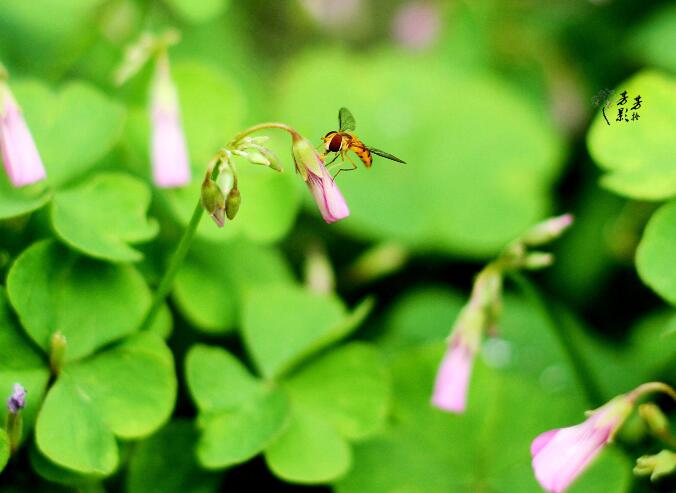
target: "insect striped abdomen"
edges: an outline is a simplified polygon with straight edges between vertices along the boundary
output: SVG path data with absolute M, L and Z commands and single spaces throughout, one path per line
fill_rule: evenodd
M 351 148 L 367 168 L 371 167 L 373 159 L 371 153 L 362 142 L 357 139 L 353 137 Z

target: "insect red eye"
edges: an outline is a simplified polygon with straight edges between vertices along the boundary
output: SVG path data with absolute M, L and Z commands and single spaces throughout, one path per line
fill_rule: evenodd
M 335 134 L 332 138 L 329 144 L 329 150 L 332 152 L 336 152 L 340 151 L 342 143 L 342 138 L 339 134 Z

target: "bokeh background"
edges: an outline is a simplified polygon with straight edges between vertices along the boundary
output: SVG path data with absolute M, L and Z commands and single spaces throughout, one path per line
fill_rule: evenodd
M 577 225 L 553 247 L 557 264 L 533 277 L 540 290 L 556 307 L 608 399 L 649 378 L 673 379 L 676 343 L 661 334 L 676 325 L 673 290 L 658 280 L 653 292 L 650 272 L 640 279 L 633 259 L 646 224 L 659 206 L 675 194 L 673 141 L 676 57 L 676 9 L 671 1 L 317 0 L 1 0 L 0 5 L 0 55 L 48 167 L 53 184 L 73 186 L 88 175 L 112 169 L 135 176 L 150 188 L 147 99 L 152 70 L 149 66 L 122 88 L 112 84 L 125 47 L 146 30 L 179 29 L 182 41 L 170 51 L 195 178 L 193 185 L 177 191 L 154 191 L 149 213 L 161 224 L 157 239 L 137 247 L 145 256 L 136 266 L 152 287 L 192 212 L 206 163 L 238 130 L 262 121 L 284 121 L 315 142 L 337 126 L 338 108 L 348 106 L 356 117 L 358 137 L 407 161 L 405 166 L 375 157 L 373 169 L 342 173 L 337 181 L 349 204 L 351 217 L 334 225 L 324 225 L 294 168 L 286 135 L 269 133 L 286 171 L 282 174 L 242 163 L 239 172 L 243 203 L 237 219 L 220 230 L 206 218 L 168 304 L 174 328 L 168 340 L 177 364 L 179 394 L 171 425 L 147 440 L 125 446 L 120 470 L 104 481 L 84 481 L 86 491 L 172 492 L 251 491 L 336 491 L 340 493 L 539 492 L 530 470 L 528 442 L 547 428 L 576 423 L 589 404 L 542 312 L 508 283 L 501 333 L 484 348 L 472 384 L 469 411 L 462 418 L 432 410 L 428 402 L 444 339 L 481 266 L 530 225 L 552 214 L 571 211 Z M 255 372 L 256 356 L 239 335 L 252 309 L 271 313 L 266 346 L 284 346 L 306 308 L 302 300 L 266 290 L 273 281 L 330 293 L 342 314 L 369 296 L 374 306 L 361 324 L 344 332 L 340 346 L 362 341 L 379 354 L 380 424 L 368 433 L 351 435 L 348 457 L 299 440 L 300 465 L 259 456 L 234 467 L 205 473 L 192 454 L 200 432 L 192 427 L 198 412 L 183 377 L 185 353 L 197 342 L 227 348 Z M 604 454 L 573 492 L 673 491 L 673 482 L 654 485 L 631 477 L 632 460 L 646 451 L 659 450 L 638 419 L 629 424 L 623 447 Z M 13 260 L 29 242 L 52 235 L 49 214 L 44 210 L 0 222 L 0 256 L 3 279 Z M 606 129 L 595 94 L 626 89 L 643 94 L 645 112 L 637 123 L 611 122 L 610 130 L 625 124 L 617 143 L 600 135 Z M 24 458 L 0 478 L 0 491 L 44 491 L 65 480 Z M 611 151 L 619 147 L 635 161 L 661 162 L 644 184 L 642 175 L 620 175 L 627 167 Z M 318 392 L 321 378 L 304 382 Z M 97 94 L 74 92 L 79 83 Z M 83 173 L 59 173 L 67 164 Z M 666 260 L 651 271 L 673 268 Z M 646 138 L 628 135 L 630 125 Z

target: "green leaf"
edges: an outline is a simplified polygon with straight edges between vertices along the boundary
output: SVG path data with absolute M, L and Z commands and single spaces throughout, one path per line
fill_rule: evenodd
M 74 487 L 83 492 L 87 487 L 91 487 L 100 482 L 103 476 L 94 474 L 92 475 L 83 475 L 57 465 L 49 460 L 40 452 L 35 444 L 31 444 L 29 448 L 29 458 L 32 469 L 41 477 L 51 482 Z
M 246 461 L 259 453 L 275 439 L 286 425 L 289 411 L 286 397 L 282 391 L 265 384 L 252 376 L 236 358 L 226 351 L 220 348 L 199 345 L 191 348 L 186 359 L 186 379 L 192 395 L 200 411 L 201 435 L 197 451 L 199 461 L 205 468 L 218 469 Z
M 82 176 L 96 165 L 98 161 L 110 151 L 121 135 L 125 116 L 124 109 L 92 86 L 83 82 L 70 82 L 55 94 L 40 82 L 26 81 L 11 85 L 17 100 L 22 107 L 46 169 L 49 184 L 57 187 Z
M 396 241 L 418 250 L 433 250 L 470 257 L 493 254 L 548 211 L 551 185 L 560 167 L 562 144 L 542 105 L 528 99 L 495 77 L 451 69 L 426 57 L 406 56 L 399 52 L 381 52 L 357 55 L 319 49 L 301 57 L 295 57 L 279 82 L 278 115 L 313 141 L 336 127 L 339 106 L 346 105 L 356 118 L 356 135 L 367 145 L 383 149 L 407 161 L 403 166 L 375 156 L 372 169 L 340 174 L 338 181 L 352 214 L 338 225 L 361 238 Z
M 80 54 L 95 27 L 96 14 L 101 6 L 101 0 L 35 0 L 28 3 L 21 0 L 2 0 L 3 14 L 0 18 L 0 44 L 7 55 L 11 52 L 14 59 L 20 61 L 21 72 L 37 72 L 55 75 L 64 73 L 73 63 L 76 56 Z
M 36 443 L 41 453 L 56 465 L 84 474 L 109 475 L 115 470 L 119 461 L 118 448 L 115 437 L 128 439 L 146 437 L 168 420 L 174 405 L 177 384 L 173 368 L 173 359 L 170 351 L 159 337 L 146 333 L 129 338 L 118 345 L 91 358 L 66 365 L 61 372 L 55 384 L 49 391 L 39 415 L 36 427 Z
M 341 493 L 368 491 L 374 493 L 396 491 L 428 493 L 455 491 L 542 492 L 532 473 L 530 461 L 530 442 L 540 433 L 548 429 L 571 425 L 584 419 L 583 406 L 578 395 L 568 392 L 555 393 L 541 386 L 536 379 L 488 368 L 478 360 L 472 380 L 467 411 L 464 415 L 447 414 L 432 408 L 429 403 L 434 377 L 446 344 L 440 343 L 402 352 L 392 360 L 395 384 L 395 419 L 386 434 L 356 447 L 354 466 L 346 478 L 337 484 L 337 491 Z M 571 490 L 598 493 L 627 492 L 630 481 L 630 470 L 624 459 L 616 454 L 605 454 Z
M 195 345 L 189 351 L 186 357 L 186 379 L 192 396 L 200 411 L 207 413 L 234 409 L 256 397 L 262 387 L 259 380 L 252 376 L 238 359 L 222 349 L 203 345 Z
M 305 366 L 288 378 L 284 385 L 295 407 L 300 408 L 315 415 L 326 421 L 347 439 L 362 439 L 372 435 L 380 429 L 384 423 L 389 407 L 389 375 L 383 360 L 374 347 L 363 343 L 352 343 L 332 351 Z
M 662 297 L 673 305 L 676 305 L 676 201 L 673 201 L 659 208 L 653 215 L 647 225 L 636 253 L 636 263 L 639 275 L 643 281 Z
M 4 469 L 9 459 L 10 455 L 10 445 L 8 436 L 4 429 L 0 429 L 0 473 Z
M 426 287 L 412 290 L 399 298 L 392 306 L 383 323 L 386 330 L 379 339 L 380 345 L 391 350 L 398 350 L 432 340 L 441 340 L 447 336 L 465 301 L 460 294 L 441 287 Z
M 337 479 L 347 472 L 351 464 L 351 452 L 349 444 L 334 428 L 321 418 L 294 408 L 292 420 L 288 428 L 265 452 L 265 458 L 268 466 L 276 476 L 286 481 L 297 483 L 324 483 Z
M 44 189 L 43 183 L 17 189 L 11 186 L 8 179 L 4 173 L 0 173 L 0 220 L 14 217 L 29 213 L 40 208 L 49 201 L 50 195 Z
M 184 127 L 193 168 L 198 176 L 202 179 L 209 161 L 240 129 L 245 111 L 245 104 L 242 92 L 236 81 L 231 78 L 218 67 L 195 61 L 181 61 L 173 65 L 172 74 L 178 88 Z
M 222 333 L 233 329 L 239 321 L 243 296 L 246 292 L 262 288 L 266 284 L 292 282 L 292 275 L 290 269 L 282 255 L 278 251 L 248 242 L 239 240 L 223 244 L 199 244 L 194 246 L 178 273 L 173 290 L 173 297 L 182 314 L 190 321 L 192 325 L 207 332 Z
M 633 99 L 640 95 L 642 99 L 642 105 L 638 112 L 641 118 L 635 121 L 623 122 L 614 121 L 619 107 L 615 104 L 605 110 L 612 125 L 608 126 L 602 115 L 598 114 L 591 126 L 587 138 L 588 148 L 596 163 L 608 173 L 602 178 L 602 184 L 613 192 L 630 198 L 644 200 L 663 200 L 676 195 L 676 143 L 673 138 L 672 131 L 676 126 L 676 101 L 673 97 L 676 87 L 676 78 L 656 71 L 642 71 L 618 86 L 615 91 L 613 104 L 617 102 L 620 93 L 626 90 L 629 99 L 627 105 L 633 105 Z
M 142 333 L 126 339 L 118 345 L 89 359 L 75 364 L 67 370 L 77 384 L 79 391 L 88 396 L 88 400 L 97 410 L 100 417 L 116 436 L 126 439 L 133 439 L 148 435 L 167 421 L 173 409 L 177 388 L 172 354 L 165 344 L 158 336 L 148 333 Z
M 288 403 L 284 394 L 277 388 L 264 389 L 253 399 L 231 411 L 225 411 L 204 417 L 201 424 L 203 432 L 197 449 L 198 459 L 203 466 L 210 469 L 218 469 L 247 461 L 261 452 L 276 438 L 286 425 L 288 416 Z
M 348 316 L 342 302 L 334 295 L 329 296 L 319 295 L 299 287 L 288 285 L 276 285 L 250 292 L 245 301 L 243 320 L 243 333 L 245 344 L 257 367 L 266 378 L 275 378 L 284 373 L 307 356 L 342 338 L 359 325 L 368 312 L 368 305 L 363 304 L 355 310 L 353 316 Z
M 128 244 L 151 240 L 157 233 L 159 228 L 157 221 L 145 218 L 151 199 L 150 191 L 144 182 L 125 174 L 97 174 L 86 182 L 75 187 L 55 193 L 52 205 L 52 223 L 56 233 L 68 245 L 90 256 L 115 262 L 129 262 L 138 261 L 143 258 L 142 254 Z
M 676 45 L 676 5 L 665 4 L 663 8 L 657 8 L 651 11 L 631 36 L 629 46 L 630 53 L 641 60 L 647 66 L 659 67 L 672 72 L 676 72 L 676 53 L 670 47 Z
M 229 0 L 167 0 L 168 4 L 183 18 L 188 22 L 197 24 L 211 20 L 223 13 L 229 3 Z
M 32 429 L 45 392 L 49 377 L 49 372 L 46 367 L 45 358 L 13 321 L 4 289 L 0 287 L 0 396 L 9 396 L 12 392 L 14 383 L 20 383 L 27 390 L 26 405 L 22 412 L 24 429 L 23 438 L 27 437 Z M 4 404 L 0 406 L 0 423 L 4 423 L 7 415 L 7 408 Z
M 198 436 L 193 423 L 187 420 L 174 420 L 156 434 L 138 444 L 132 453 L 128 468 L 127 479 L 127 493 L 215 493 L 218 489 L 219 476 L 204 472 L 198 465 L 192 452 L 196 445 Z
M 66 337 L 68 342 L 66 360 L 74 360 L 92 353 L 98 348 L 129 334 L 137 329 L 150 303 L 150 293 L 141 275 L 131 266 L 107 264 L 80 256 L 50 240 L 35 243 L 23 252 L 13 264 L 8 274 L 7 287 L 9 298 L 29 336 L 48 354 L 50 346 L 50 338 L 55 331 L 60 330 Z
M 45 400 L 36 424 L 36 443 L 41 452 L 50 460 L 60 466 L 86 474 L 110 475 L 116 468 L 119 460 L 117 443 L 113 434 L 106 426 L 94 407 L 88 401 L 87 396 L 80 393 L 74 380 L 64 372 L 50 390 Z

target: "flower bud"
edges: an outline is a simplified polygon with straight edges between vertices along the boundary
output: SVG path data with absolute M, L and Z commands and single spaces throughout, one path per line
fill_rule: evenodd
M 329 224 L 349 216 L 349 209 L 345 200 L 331 175 L 324 165 L 323 159 L 308 140 L 297 134 L 292 135 L 292 151 L 296 168 L 303 178 L 312 194 L 324 220 Z
M 5 170 L 12 185 L 18 188 L 41 181 L 46 177 L 46 172 L 32 136 L 20 109 L 11 92 L 8 85 L 0 79 L 0 149 Z
M 536 225 L 529 230 L 521 237 L 521 241 L 528 246 L 538 246 L 546 244 L 557 238 L 572 224 L 573 220 L 572 214 L 565 214 L 557 217 L 550 218 Z
M 534 252 L 526 255 L 524 259 L 522 264 L 523 268 L 531 270 L 535 270 L 547 267 L 553 264 L 554 260 L 554 256 L 552 254 L 544 252 Z
M 24 387 L 19 383 L 15 383 L 13 387 L 13 391 L 7 401 L 7 406 L 9 413 L 13 414 L 17 414 L 25 407 L 26 395 L 26 391 Z
M 310 141 L 297 134 L 293 134 L 292 139 L 292 152 L 294 159 L 296 169 L 307 183 L 309 176 L 309 172 L 320 178 L 323 177 L 322 167 L 324 167 L 323 160 Z
M 50 342 L 50 367 L 52 370 L 53 374 L 58 375 L 62 367 L 65 360 L 65 354 L 67 346 L 67 340 L 61 331 L 57 331 L 52 336 Z
M 241 203 L 241 195 L 238 188 L 233 188 L 228 195 L 225 204 L 225 213 L 228 219 L 232 221 L 235 217 L 240 207 Z
M 152 133 L 151 154 L 154 183 L 160 188 L 170 188 L 183 186 L 190 182 L 191 172 L 186 141 L 181 121 L 177 88 L 171 78 L 168 57 L 165 53 L 158 58 L 151 93 L 151 113 Z
M 224 227 L 225 211 L 226 206 L 225 201 L 225 196 L 216 182 L 211 179 L 211 170 L 208 170 L 201 188 L 201 201 L 202 205 L 216 223 L 218 227 Z
M 643 476 L 651 475 L 650 476 L 651 481 L 655 481 L 664 476 L 672 474 L 676 471 L 676 453 L 667 450 L 663 450 L 655 455 L 646 455 L 638 458 L 633 471 L 636 475 Z
M 647 403 L 639 406 L 639 414 L 641 417 L 647 424 L 653 433 L 658 436 L 667 436 L 670 434 L 669 423 L 667 419 L 658 406 L 653 403 Z

